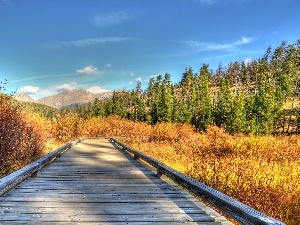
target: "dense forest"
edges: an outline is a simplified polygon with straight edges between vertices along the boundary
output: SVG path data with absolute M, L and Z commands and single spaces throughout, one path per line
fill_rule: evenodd
M 227 67 L 223 67 L 221 63 L 216 70 L 210 69 L 208 64 L 203 64 L 198 73 L 187 67 L 179 83 L 171 83 L 171 74 L 159 75 L 155 78 L 151 78 L 147 89 L 142 91 L 141 82 L 137 82 L 136 89 L 131 91 L 115 91 L 111 100 L 103 101 L 96 100 L 86 108 L 77 108 L 77 112 L 84 118 L 96 116 L 106 117 L 113 114 L 127 119 L 155 124 L 160 122 L 187 123 L 194 125 L 198 131 L 205 131 L 210 124 L 225 128 L 229 133 L 251 133 L 255 134 L 288 133 L 300 131 L 299 103 L 300 85 L 300 39 L 294 44 L 289 45 L 285 42 L 275 49 L 269 47 L 262 58 L 247 63 L 243 61 L 230 63 Z

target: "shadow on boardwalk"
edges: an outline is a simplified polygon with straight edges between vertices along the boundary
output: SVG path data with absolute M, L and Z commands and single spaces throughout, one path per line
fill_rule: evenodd
M 178 224 L 186 223 L 191 224 L 222 224 L 215 221 L 215 216 L 226 224 L 230 223 L 176 185 L 169 181 L 158 178 L 155 173 L 121 150 L 117 149 L 105 139 L 90 139 L 82 142 L 66 152 L 62 156 L 46 167 L 34 178 L 28 179 L 6 195 L 0 198 L 0 223 L 13 224 L 19 223 L 34 224 L 46 223 L 53 224 L 66 224 L 70 223 L 79 224 Z

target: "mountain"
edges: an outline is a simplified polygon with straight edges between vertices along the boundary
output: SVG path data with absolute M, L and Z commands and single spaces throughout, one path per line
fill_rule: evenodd
M 75 89 L 77 90 L 73 90 L 59 93 L 59 94 L 47 97 L 42 98 L 37 100 L 33 100 L 31 97 L 26 94 L 18 94 L 14 96 L 14 98 L 20 101 L 26 101 L 33 102 L 50 106 L 54 108 L 59 108 L 74 104 L 78 104 L 79 105 L 88 103 L 94 101 L 95 98 L 99 98 L 101 100 L 109 98 L 111 98 L 113 92 L 106 92 L 94 94 L 86 90 L 82 89 Z
M 26 102 L 34 102 L 36 101 L 27 94 L 19 93 L 21 94 L 18 94 L 14 95 L 14 98 L 19 101 Z

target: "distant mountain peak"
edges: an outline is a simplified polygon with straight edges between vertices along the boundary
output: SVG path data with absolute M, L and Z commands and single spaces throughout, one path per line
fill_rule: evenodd
M 55 95 L 46 97 L 36 100 L 32 98 L 27 94 L 21 93 L 14 95 L 14 98 L 19 101 L 29 102 L 33 102 L 42 104 L 47 105 L 54 108 L 60 108 L 74 104 L 78 104 L 79 105 L 88 103 L 94 101 L 95 98 L 102 99 L 112 98 L 112 91 L 102 92 L 104 93 L 98 93 L 94 94 L 84 89 L 79 89 L 72 90 L 61 92 Z
M 34 102 L 36 101 L 27 94 L 23 93 L 19 93 L 13 96 L 16 100 L 20 101 L 29 102 Z
M 70 105 L 75 104 L 79 104 L 79 105 L 88 103 L 94 101 L 95 98 L 106 99 L 104 98 L 109 98 L 112 96 L 112 92 L 107 92 L 96 94 L 94 94 L 84 89 L 74 89 L 76 90 L 71 90 L 63 92 L 61 92 L 55 95 L 43 98 L 35 101 L 38 103 L 43 104 L 56 108 L 59 108 Z

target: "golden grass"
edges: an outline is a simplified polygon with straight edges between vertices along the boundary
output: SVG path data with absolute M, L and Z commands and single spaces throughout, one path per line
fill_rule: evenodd
M 129 145 L 165 163 L 169 166 L 186 174 L 232 197 L 289 225 L 294 224 L 300 224 L 300 140 L 299 135 L 274 137 L 269 135 L 264 137 L 239 135 L 231 136 L 221 129 L 216 127 L 209 127 L 207 133 L 196 133 L 191 126 L 186 125 L 166 124 L 159 124 L 154 126 L 149 134 L 149 141 L 147 141 L 140 136 L 133 138 L 126 136 L 123 140 Z
M 197 133 L 191 125 L 181 124 L 161 123 L 154 126 L 139 122 L 135 122 L 121 119 L 115 116 L 111 116 L 107 118 L 93 118 L 84 121 L 74 114 L 69 114 L 52 121 L 48 121 L 38 117 L 31 118 L 30 123 L 43 127 L 43 136 L 47 140 L 44 152 L 48 152 L 67 142 L 83 136 L 91 137 L 102 136 L 118 136 L 127 144 L 163 162 L 169 166 L 186 174 L 246 204 L 289 225 L 300 224 L 300 135 L 284 136 L 276 136 L 230 135 L 218 127 L 209 127 L 206 133 Z

